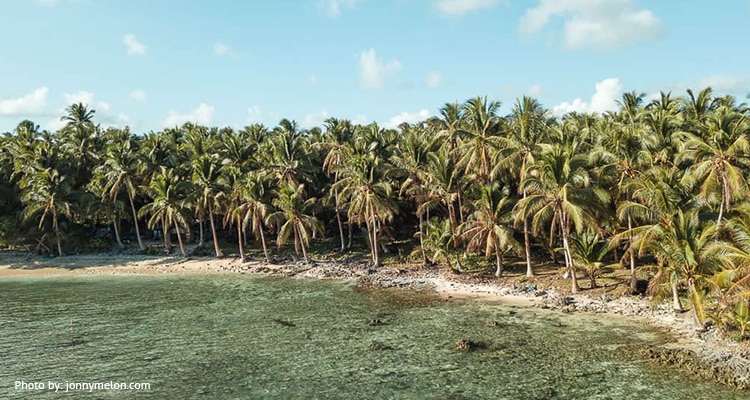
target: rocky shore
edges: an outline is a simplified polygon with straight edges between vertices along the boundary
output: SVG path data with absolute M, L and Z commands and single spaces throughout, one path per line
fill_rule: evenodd
M 648 298 L 625 296 L 616 297 L 605 294 L 593 297 L 586 294 L 565 294 L 552 287 L 543 288 L 530 285 L 508 285 L 494 280 L 476 279 L 462 275 L 454 275 L 435 268 L 372 268 L 367 262 L 355 258 L 338 261 L 321 261 L 311 264 L 280 262 L 271 264 L 262 262 L 241 262 L 236 258 L 199 258 L 153 257 L 138 255 L 82 255 L 53 258 L 40 257 L 24 253 L 5 253 L 0 253 L 0 277 L 81 274 L 158 274 L 167 273 L 190 274 L 258 274 L 296 278 L 349 280 L 364 288 L 403 288 L 433 291 L 445 299 L 476 299 L 482 301 L 498 301 L 519 306 L 555 310 L 565 313 L 580 312 L 634 318 L 670 332 L 677 338 L 676 342 L 620 349 L 631 353 L 636 352 L 643 358 L 657 364 L 678 368 L 700 379 L 713 380 L 741 390 L 750 390 L 750 346 L 729 341 L 712 328 L 698 330 L 689 313 L 676 314 L 668 304 L 652 304 Z

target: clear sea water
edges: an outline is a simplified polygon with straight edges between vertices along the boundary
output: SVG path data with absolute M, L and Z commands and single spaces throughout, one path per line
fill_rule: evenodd
M 110 276 L 17 278 L 0 280 L 0 399 L 94 399 L 626 399 L 729 399 L 750 397 L 746 394 L 682 376 L 678 371 L 654 367 L 630 352 L 616 350 L 622 346 L 668 340 L 660 331 L 625 320 L 589 315 L 564 315 L 549 311 L 470 302 L 443 302 L 419 293 L 399 291 L 362 292 L 345 283 L 238 276 Z M 15 382 L 149 382 L 150 391 L 93 390 L 56 393 L 48 389 L 15 390 Z M 478 352 L 457 352 L 455 342 L 461 338 L 484 342 L 488 348 Z M 379 326 L 367 325 L 372 318 L 384 322 Z

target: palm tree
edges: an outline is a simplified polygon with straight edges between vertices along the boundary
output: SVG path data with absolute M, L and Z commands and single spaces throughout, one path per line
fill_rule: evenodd
M 451 259 L 451 251 L 453 240 L 452 229 L 449 220 L 434 218 L 426 222 L 426 233 L 424 236 L 424 251 L 431 253 L 430 261 L 437 262 L 441 259 L 445 261 L 451 271 L 461 272 L 461 267 L 459 263 L 457 270 L 454 268 Z
M 603 189 L 592 186 L 588 171 L 589 165 L 586 155 L 574 153 L 558 145 L 542 154 L 525 181 L 525 188 L 528 192 L 528 196 L 517 203 L 517 218 L 532 217 L 532 227 L 535 232 L 539 231 L 543 223 L 550 222 L 550 237 L 558 230 L 562 238 L 566 267 L 571 277 L 571 292 L 576 293 L 578 289 L 575 265 L 571 252 L 569 240 L 572 227 L 580 234 L 586 223 L 595 224 L 593 213 L 595 209 L 608 201 L 608 195 Z
M 590 280 L 590 286 L 592 289 L 597 287 L 596 280 L 597 275 L 601 273 L 602 269 L 606 267 L 605 259 L 609 251 L 610 246 L 607 242 L 600 240 L 599 235 L 592 232 L 592 230 L 588 230 L 580 234 L 575 234 L 571 236 L 571 249 L 574 261 L 585 270 Z
M 425 211 L 423 205 L 429 197 L 429 189 L 427 184 L 430 179 L 427 169 L 428 157 L 435 148 L 435 142 L 430 142 L 421 126 L 412 126 L 405 124 L 402 130 L 402 140 L 397 147 L 398 151 L 392 158 L 392 163 L 405 178 L 400 188 L 399 195 L 407 194 L 409 198 L 415 201 L 418 220 L 420 247 L 422 254 L 423 261 L 426 265 L 428 261 L 424 248 L 423 234 L 424 230 L 424 217 Z
M 321 227 L 320 223 L 315 217 L 310 214 L 317 201 L 315 198 L 305 198 L 304 191 L 304 185 L 301 184 L 295 187 L 291 186 L 285 186 L 279 190 L 277 198 L 273 200 L 273 204 L 279 211 L 273 213 L 268 216 L 268 221 L 272 223 L 278 223 L 283 222 L 278 232 L 277 243 L 279 247 L 283 246 L 288 240 L 291 235 L 295 245 L 295 251 L 298 257 L 300 248 L 306 263 L 310 262 L 307 251 L 313 231 L 320 231 Z
M 177 234 L 180 250 L 183 256 L 187 257 L 182 238 L 180 227 L 190 228 L 184 213 L 184 189 L 186 183 L 179 178 L 174 169 L 170 169 L 162 166 L 159 171 L 155 173 L 149 185 L 148 195 L 152 198 L 152 202 L 145 205 L 139 210 L 139 216 L 143 217 L 147 215 L 151 215 L 146 225 L 153 230 L 159 223 L 163 229 L 165 241 L 165 249 L 170 250 L 169 235 L 169 227 L 173 226 Z
M 110 201 L 115 201 L 123 188 L 127 194 L 132 214 L 133 221 L 140 250 L 145 252 L 146 248 L 140 234 L 139 221 L 134 203 L 134 199 L 137 194 L 137 172 L 140 161 L 138 152 L 134 149 L 134 141 L 130 138 L 110 143 L 107 147 L 103 164 L 97 168 L 96 172 L 104 181 L 101 195 L 109 197 Z
M 488 259 L 494 251 L 496 258 L 496 266 L 495 277 L 501 277 L 504 270 L 504 253 L 521 247 L 513 238 L 512 224 L 512 211 L 513 203 L 506 193 L 502 193 L 496 185 L 482 187 L 481 194 L 475 205 L 476 211 L 469 216 L 467 220 L 460 228 L 461 236 L 467 240 L 467 251 L 474 251 L 482 248 Z
M 523 189 L 528 167 L 534 163 L 536 155 L 540 153 L 542 148 L 540 144 L 549 126 L 550 120 L 548 113 L 536 99 L 525 96 L 521 99 L 517 100 L 511 112 L 509 127 L 509 135 L 503 139 L 502 148 L 498 154 L 497 168 L 501 167 L 509 170 L 519 178 L 519 189 L 524 199 L 528 193 Z M 522 217 L 524 240 L 524 248 L 527 268 L 526 277 L 534 277 L 534 271 L 531 261 L 531 251 L 528 218 Z
M 270 262 L 268 250 L 264 232 L 264 222 L 267 218 L 271 208 L 267 201 L 268 195 L 271 191 L 269 187 L 269 183 L 266 176 L 257 172 L 251 172 L 236 181 L 235 205 L 227 215 L 227 219 L 231 218 L 237 221 L 238 228 L 239 244 L 242 260 L 244 256 L 242 237 L 242 232 L 249 226 L 255 237 L 261 241 L 262 246 L 266 262 Z
M 466 119 L 466 127 L 467 141 L 460 149 L 462 156 L 460 163 L 468 174 L 479 169 L 479 176 L 484 184 L 489 184 L 491 177 L 491 160 L 495 149 L 499 148 L 501 144 L 498 136 L 502 130 L 502 120 L 497 114 L 502 103 L 496 101 L 490 101 L 486 98 L 477 97 L 469 100 L 463 106 Z
M 222 200 L 226 196 L 225 189 L 222 180 L 220 159 L 216 153 L 198 155 L 191 160 L 192 173 L 192 181 L 198 190 L 198 198 L 195 203 L 200 204 L 200 208 L 207 210 L 211 228 L 215 253 L 217 257 L 223 257 L 223 253 L 219 245 L 217 232 L 215 222 L 215 217 L 222 204 Z
M 349 153 L 347 157 L 346 168 L 342 170 L 341 179 L 333 185 L 333 189 L 339 191 L 341 198 L 349 201 L 348 219 L 361 225 L 366 224 L 373 266 L 379 267 L 378 234 L 384 224 L 392 219 L 396 206 L 392 198 L 392 188 L 387 169 L 383 160 L 372 153 L 364 154 L 355 154 Z
M 55 169 L 46 168 L 35 171 L 21 180 L 22 195 L 21 199 L 26 205 L 22 216 L 27 220 L 40 214 L 39 219 L 39 230 L 47 219 L 51 219 L 58 251 L 58 255 L 63 256 L 59 223 L 59 215 L 71 217 L 71 207 L 72 203 L 70 197 L 72 190 L 69 180 Z
M 750 166 L 750 142 L 746 133 L 750 130 L 750 125 L 747 114 L 740 114 L 726 108 L 722 108 L 701 118 L 702 124 L 706 129 L 709 136 L 705 138 L 691 134 L 685 134 L 686 138 L 684 149 L 678 156 L 678 163 L 690 165 L 684 174 L 684 181 L 689 184 L 701 182 L 700 195 L 705 199 L 709 198 L 715 192 L 719 192 L 719 210 L 717 220 L 717 230 L 719 229 L 724 213 L 731 210 L 731 202 L 740 194 L 745 193 L 747 186 L 742 169 Z
M 324 124 L 326 128 L 325 138 L 322 144 L 328 149 L 323 164 L 323 169 L 325 173 L 329 175 L 334 174 L 334 184 L 339 181 L 340 169 L 343 167 L 346 153 L 346 147 L 351 140 L 353 132 L 353 128 L 348 120 L 339 120 L 334 118 L 326 119 Z M 341 212 L 342 208 L 338 191 L 336 187 L 332 193 L 334 197 L 335 210 L 340 236 L 341 246 L 339 251 L 344 252 L 347 247 L 345 243 L 343 225 L 341 218 Z

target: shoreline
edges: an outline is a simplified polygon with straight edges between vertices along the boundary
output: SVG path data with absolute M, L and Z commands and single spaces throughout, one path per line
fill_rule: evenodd
M 555 288 L 530 290 L 506 286 L 499 282 L 468 282 L 458 276 L 436 269 L 405 269 L 386 267 L 371 269 L 366 261 L 355 260 L 343 261 L 316 261 L 312 266 L 299 263 L 272 264 L 256 261 L 240 263 L 238 258 L 184 258 L 172 256 L 154 256 L 130 254 L 90 254 L 51 258 L 18 252 L 0 252 L 0 280 L 8 278 L 69 276 L 84 275 L 142 275 L 175 274 L 207 275 L 212 274 L 249 274 L 297 278 L 347 280 L 372 288 L 430 289 L 444 300 L 463 300 L 499 303 L 518 307 L 548 309 L 564 313 L 605 314 L 608 318 L 625 317 L 663 329 L 675 338 L 674 342 L 647 346 L 635 349 L 640 355 L 651 362 L 680 369 L 689 374 L 702 379 L 710 380 L 742 390 L 750 390 L 750 346 L 732 342 L 724 338 L 714 329 L 701 331 L 696 328 L 689 313 L 675 314 L 667 303 L 652 305 L 648 299 L 629 296 L 613 297 L 605 294 L 595 298 L 584 293 L 572 294 L 559 293 Z

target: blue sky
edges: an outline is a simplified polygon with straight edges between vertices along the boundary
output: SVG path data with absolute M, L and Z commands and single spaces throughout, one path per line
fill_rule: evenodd
M 31 119 L 46 129 L 57 129 L 66 104 L 82 101 L 97 111 L 96 121 L 105 126 L 130 126 L 136 134 L 190 121 L 208 125 L 241 127 L 257 121 L 272 126 L 282 117 L 295 119 L 304 127 L 315 126 L 330 116 L 393 126 L 404 121 L 413 122 L 436 114 L 443 104 L 482 95 L 502 101 L 505 113 L 516 98 L 529 93 L 558 114 L 570 110 L 599 112 L 610 109 L 623 92 L 633 90 L 651 95 L 667 89 L 681 95 L 687 87 L 698 89 L 710 84 L 720 94 L 730 93 L 744 100 L 750 89 L 750 56 L 746 41 L 750 34 L 750 1 L 744 0 L 395 0 L 157 0 L 5 0 L 0 35 L 0 132 L 12 130 L 22 119 Z

